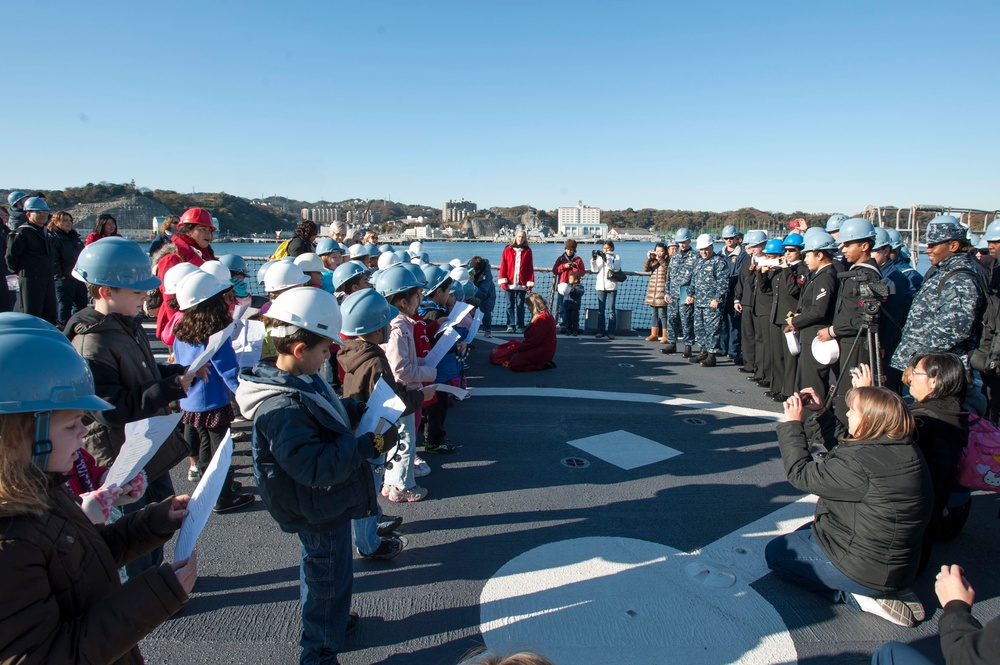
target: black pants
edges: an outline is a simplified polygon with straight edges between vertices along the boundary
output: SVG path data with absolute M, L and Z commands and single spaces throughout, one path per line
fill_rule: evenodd
M 228 425 L 214 428 L 202 427 L 195 427 L 185 423 L 184 430 L 184 438 L 188 442 L 192 457 L 199 456 L 198 466 L 203 470 L 207 468 L 215 452 L 222 443 L 229 429 Z M 233 472 L 231 468 L 227 469 L 227 474 L 216 505 L 225 505 L 233 494 L 232 489 Z
M 755 323 L 755 318 L 749 309 L 745 309 L 741 318 L 741 349 L 745 366 L 748 369 L 756 369 L 758 360 L 756 353 L 756 338 L 757 334 Z
M 565 309 L 566 316 L 567 328 L 571 331 L 580 331 L 579 322 L 580 310 L 578 309 Z
M 449 406 L 449 394 L 437 391 L 436 396 L 436 401 L 432 404 L 424 408 L 424 432 L 425 446 L 434 447 L 442 444 L 445 440 L 446 433 L 444 426 Z
M 20 291 L 21 307 L 23 312 L 43 319 L 55 325 L 57 324 L 57 307 L 54 275 L 47 278 L 21 278 L 20 285 Z
M 122 508 L 123 514 L 127 515 L 140 510 L 150 504 L 159 502 L 173 496 L 175 492 L 169 473 L 165 473 L 156 478 L 148 479 L 148 485 L 144 496 L 137 501 Z M 137 557 L 125 564 L 124 568 L 129 579 L 139 576 L 147 569 L 157 567 L 163 563 L 163 549 L 161 545 L 146 554 Z

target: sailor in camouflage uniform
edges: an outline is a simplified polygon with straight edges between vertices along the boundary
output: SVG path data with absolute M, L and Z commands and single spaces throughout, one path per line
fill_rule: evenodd
M 951 352 L 959 355 L 968 368 L 968 353 L 978 345 L 979 328 L 977 324 L 983 299 L 979 283 L 980 277 L 969 247 L 966 230 L 954 216 L 945 215 L 934 218 L 928 226 L 926 235 L 927 255 L 936 270 L 926 278 L 913 300 L 902 334 L 902 339 L 891 360 L 891 366 L 905 372 L 913 355 L 931 352 Z
M 690 363 L 700 363 L 702 367 L 714 367 L 716 363 L 716 356 L 720 351 L 720 337 L 723 309 L 729 286 L 729 270 L 726 260 L 715 252 L 711 235 L 703 234 L 698 237 L 696 244 L 700 256 L 694 265 L 694 269 L 688 291 L 688 302 L 694 306 L 694 327 L 697 340 L 701 348 L 700 354 L 689 359 Z
M 668 343 L 660 352 L 667 354 L 676 353 L 678 341 L 685 345 L 684 357 L 691 358 L 691 347 L 695 341 L 693 327 L 694 307 L 685 303 L 685 298 L 682 298 L 682 286 L 685 295 L 690 282 L 694 266 L 699 259 L 698 253 L 691 248 L 690 231 L 686 228 L 680 228 L 674 236 L 679 245 L 678 251 L 671 257 L 668 269 L 667 300 L 667 314 L 668 326 L 667 335 Z

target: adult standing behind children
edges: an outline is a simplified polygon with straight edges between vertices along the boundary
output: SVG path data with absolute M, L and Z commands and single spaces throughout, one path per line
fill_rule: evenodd
M 117 222 L 114 216 L 105 213 L 97 217 L 93 231 L 86 237 L 86 246 L 103 238 L 110 237 L 121 237 L 118 231 Z
M 496 301 L 496 287 L 489 261 L 481 256 L 474 256 L 469 263 L 470 274 L 476 289 L 476 297 L 481 301 L 478 308 L 483 315 L 481 327 L 485 337 L 492 337 L 492 319 Z
M 180 263 L 187 262 L 199 267 L 205 262 L 215 260 L 216 256 L 211 246 L 215 229 L 210 212 L 201 208 L 191 208 L 184 212 L 178 225 L 178 230 L 152 259 L 155 266 L 156 275 L 162 280 L 169 269 Z M 156 334 L 157 338 L 163 340 L 163 331 L 168 321 L 177 313 L 164 293 L 162 283 L 160 289 L 163 296 L 163 303 L 157 315 Z
M 577 240 L 570 238 L 564 242 L 564 252 L 557 258 L 553 267 L 553 274 L 556 281 L 556 310 L 562 322 L 559 334 L 566 334 L 569 327 L 567 313 L 563 308 L 565 294 L 568 289 L 569 277 L 572 273 L 584 274 L 586 271 L 582 259 L 576 254 L 577 246 Z
M 666 295 L 669 260 L 666 243 L 656 243 L 653 250 L 647 253 L 647 257 L 642 271 L 650 274 L 645 300 L 645 304 L 652 308 L 652 321 L 650 334 L 644 341 L 654 341 L 658 339 L 663 344 L 667 344 L 667 326 L 668 328 Z
M 73 470 L 86 430 L 81 420 L 85 413 L 112 408 L 94 394 L 94 384 L 86 363 L 58 331 L 41 329 L 30 322 L 0 331 L 0 367 L 19 379 L 0 384 L 0 543 L 0 626 L 0 662 L 68 663 L 79 662 L 129 664 L 143 662 L 137 645 L 144 637 L 184 606 L 197 578 L 196 557 L 146 570 L 140 578 L 121 583 L 116 569 L 127 561 L 168 541 L 187 514 L 188 496 L 173 497 L 108 525 L 93 525 L 65 486 L 66 475 Z
M 618 282 L 614 277 L 621 272 L 621 259 L 615 252 L 614 242 L 608 240 L 603 245 L 603 250 L 593 250 L 590 264 L 591 272 L 596 273 L 595 288 L 597 296 L 597 328 L 596 338 L 602 338 L 606 336 L 610 340 L 614 340 L 617 328 L 616 301 Z
M 365 407 L 352 399 L 338 399 L 319 373 L 341 331 L 341 315 L 335 297 L 321 289 L 296 289 L 277 296 L 268 314 L 278 355 L 274 361 L 262 361 L 241 374 L 237 400 L 244 414 L 253 419 L 253 470 L 264 504 L 283 532 L 296 533 L 300 542 L 301 663 L 338 663 L 337 654 L 344 649 L 347 634 L 360 620 L 352 611 L 353 563 L 350 520 L 367 517 L 376 513 L 376 497 L 369 462 L 396 446 L 397 430 L 391 426 L 382 433 L 354 433 Z
M 73 217 L 67 212 L 61 211 L 54 214 L 48 224 L 50 251 L 52 255 L 56 297 L 58 326 L 60 327 L 75 313 L 88 306 L 87 286 L 72 275 L 73 268 L 84 246 L 84 242 L 77 231 L 73 227 Z
M 527 241 L 526 231 L 520 230 L 515 233 L 513 241 L 503 250 L 498 278 L 500 288 L 507 293 L 507 333 L 522 333 L 524 329 L 525 295 L 534 287 L 534 277 L 532 253 Z
M 58 321 L 55 282 L 51 252 L 47 238 L 46 224 L 50 213 L 49 207 L 42 198 L 33 197 L 26 200 L 23 206 L 28 221 L 17 228 L 9 239 L 6 254 L 8 268 L 19 276 L 19 288 L 22 312 L 41 318 L 55 325 Z

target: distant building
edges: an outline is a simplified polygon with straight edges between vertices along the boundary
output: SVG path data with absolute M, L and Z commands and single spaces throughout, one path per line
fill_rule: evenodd
M 331 206 L 326 207 L 312 208 L 301 208 L 300 218 L 304 221 L 312 221 L 318 224 L 329 224 L 340 220 L 340 208 Z
M 349 224 L 358 227 L 362 227 L 375 224 L 379 224 L 381 220 L 381 215 L 377 212 L 368 209 L 364 211 L 358 211 L 352 210 L 347 212 L 345 216 L 345 221 Z
M 602 238 L 606 236 L 608 231 L 608 226 L 600 221 L 601 208 L 584 206 L 581 200 L 576 207 L 558 207 L 558 234 L 571 237 L 591 237 Z
M 459 222 L 477 211 L 477 204 L 466 200 L 464 198 L 457 200 L 451 200 L 442 204 L 442 222 L 446 223 L 451 222 Z

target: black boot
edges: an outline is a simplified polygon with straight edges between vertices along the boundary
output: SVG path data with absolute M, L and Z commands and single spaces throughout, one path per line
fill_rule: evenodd
M 668 343 L 660 349 L 661 353 L 666 354 L 672 354 L 676 352 L 677 348 L 675 343 L 672 342 Z
M 702 362 L 708 355 L 707 351 L 702 349 L 699 354 L 695 356 L 689 357 L 688 362 L 694 364 Z
M 699 363 L 703 367 L 716 367 L 716 355 L 713 353 L 708 353 L 704 359 Z
M 689 345 L 685 345 L 684 350 L 682 357 L 687 358 L 691 358 L 691 346 Z

